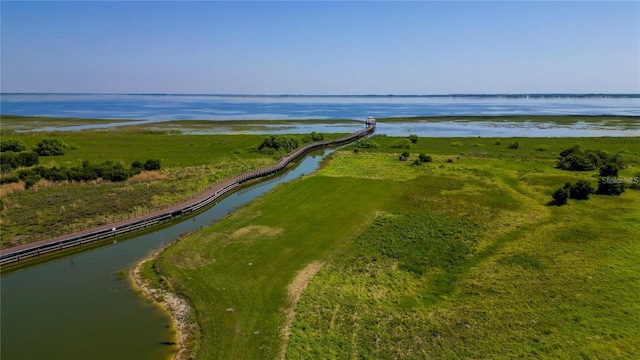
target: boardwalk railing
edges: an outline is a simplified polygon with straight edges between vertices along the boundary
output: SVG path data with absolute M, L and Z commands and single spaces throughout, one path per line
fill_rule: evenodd
M 202 209 L 218 199 L 233 191 L 242 184 L 249 181 L 274 174 L 284 169 L 293 161 L 310 151 L 328 146 L 348 143 L 360 138 L 374 131 L 376 122 L 368 120 L 366 128 L 341 138 L 310 143 L 301 147 L 281 158 L 276 164 L 260 169 L 249 171 L 219 182 L 178 203 L 173 203 L 164 208 L 155 211 L 125 219 L 112 218 L 112 222 L 106 221 L 94 227 L 82 229 L 72 232 L 67 228 L 68 233 L 63 229 L 47 239 L 41 234 L 21 239 L 17 242 L 10 242 L 8 248 L 2 250 L 0 254 L 0 266 L 40 255 L 62 250 L 71 247 L 147 228 Z

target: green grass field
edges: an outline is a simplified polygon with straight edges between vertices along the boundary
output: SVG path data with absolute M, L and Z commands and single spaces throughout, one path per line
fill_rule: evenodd
M 280 357 L 283 347 L 287 358 L 384 358 L 637 358 L 640 354 L 640 275 L 640 242 L 640 191 L 628 190 L 619 197 L 592 195 L 590 200 L 572 201 L 561 207 L 548 205 L 551 193 L 566 182 L 584 179 L 595 185 L 597 172 L 566 172 L 554 168 L 557 152 L 578 142 L 584 147 L 624 153 L 629 165 L 619 176 L 632 177 L 640 171 L 640 138 L 546 139 L 422 139 L 410 150 L 410 161 L 398 161 L 398 155 L 406 149 L 392 148 L 398 138 L 376 137 L 381 148 L 356 154 L 350 148 L 334 153 L 318 173 L 281 186 L 217 224 L 182 239 L 163 252 L 146 275 L 191 299 L 202 337 L 191 340 L 196 358 L 260 359 Z M 295 303 L 291 287 L 310 264 L 324 264 Z M 417 166 L 411 164 L 419 152 L 433 155 L 435 161 Z M 289 313 L 296 308 L 287 343 L 284 334 Z M 520 149 L 507 149 L 510 142 L 520 140 Z
M 79 167 L 84 160 L 101 163 L 107 160 L 123 164 L 127 169 L 134 160 L 143 162 L 149 159 L 160 159 L 162 167 L 160 171 L 141 174 L 126 181 L 117 183 L 94 181 L 86 183 L 59 182 L 55 183 L 43 180 L 31 189 L 24 190 L 23 184 L 5 184 L 0 189 L 2 204 L 2 231 L 0 236 L 3 241 L 22 236 L 59 230 L 61 226 L 76 226 L 128 216 L 184 198 L 222 179 L 244 171 L 269 165 L 275 162 L 274 157 L 249 150 L 264 139 L 264 135 L 174 135 L 162 132 L 110 130 L 93 131 L 22 133 L 2 138 L 21 140 L 29 150 L 44 137 L 56 137 L 75 147 L 62 156 L 40 157 L 40 163 L 45 166 Z

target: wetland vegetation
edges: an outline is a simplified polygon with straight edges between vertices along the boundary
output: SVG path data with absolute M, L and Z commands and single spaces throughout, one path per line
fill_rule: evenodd
M 627 165 L 618 176 L 633 179 L 640 169 L 640 138 L 523 139 L 468 138 L 453 139 L 421 138 L 410 146 L 408 161 L 397 161 L 405 150 L 394 147 L 399 138 L 379 136 L 372 139 L 378 146 L 352 147 L 335 152 L 318 173 L 284 185 L 214 225 L 178 241 L 159 256 L 146 276 L 191 300 L 201 336 L 193 339 L 196 358 L 419 358 L 515 358 L 636 357 L 639 353 L 638 276 L 640 192 L 630 190 L 619 196 L 591 195 L 589 202 L 575 201 L 564 207 L 549 206 L 550 194 L 565 182 L 598 182 L 598 170 L 570 172 L 556 168 L 559 152 L 576 144 L 623 156 Z M 310 264 L 321 264 L 320 270 L 301 287 L 304 291 L 296 298 L 291 289 Z M 420 154 L 428 154 L 433 161 L 414 166 Z M 518 148 L 508 146 L 518 140 Z M 452 140 L 462 145 L 451 147 Z
M 639 273 L 640 193 L 634 180 L 640 176 L 640 137 L 571 138 L 440 138 L 375 136 L 334 152 L 318 172 L 282 185 L 219 222 L 182 238 L 139 269 L 150 288 L 163 288 L 188 299 L 193 311 L 187 318 L 195 325 L 187 342 L 188 354 L 196 358 L 461 358 L 634 358 L 640 355 L 640 328 Z M 56 133 L 52 136 L 77 147 L 60 156 L 40 158 L 40 166 L 79 166 L 85 161 L 129 164 L 142 159 L 161 159 L 163 169 L 142 173 L 122 182 L 40 182 L 27 191 L 22 184 L 2 184 L 2 241 L 18 234 L 43 231 L 63 220 L 81 223 L 143 209 L 184 197 L 222 178 L 246 170 L 272 164 L 282 150 L 259 151 L 260 144 L 271 143 L 262 135 L 188 135 L 141 128 Z M 588 192 L 589 201 L 570 200 L 567 206 L 550 206 L 551 194 L 568 182 L 578 189 L 597 188 L 602 174 L 598 167 L 569 172 L 558 166 L 563 149 L 594 149 L 589 154 L 607 154 L 624 160 L 615 177 L 629 183 L 628 190 L 616 197 Z M 5 133 L 2 138 L 20 140 L 29 150 L 51 132 Z

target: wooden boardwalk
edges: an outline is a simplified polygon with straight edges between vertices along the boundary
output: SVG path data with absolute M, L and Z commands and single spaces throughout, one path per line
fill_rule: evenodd
M 68 248 L 135 231 L 142 230 L 205 208 L 218 199 L 232 192 L 242 184 L 248 181 L 274 174 L 284 169 L 292 162 L 310 151 L 328 146 L 348 143 L 363 137 L 373 132 L 375 128 L 375 119 L 369 118 L 366 124 L 366 128 L 342 138 L 315 142 L 307 144 L 284 156 L 275 165 L 243 173 L 215 184 L 201 191 L 185 201 L 166 208 L 131 218 L 102 225 L 46 239 L 41 239 L 31 242 L 14 246 L 1 250 L 0 255 L 0 266 L 40 255 L 58 251 Z

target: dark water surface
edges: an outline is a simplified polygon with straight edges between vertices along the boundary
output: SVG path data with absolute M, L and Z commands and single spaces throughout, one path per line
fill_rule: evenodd
M 60 258 L 5 274 L 1 276 L 0 359 L 31 359 L 119 359 L 124 360 L 167 359 L 175 353 L 177 347 L 160 344 L 166 341 L 174 341 L 175 334 L 167 326 L 171 322 L 166 314 L 148 300 L 136 295 L 129 286 L 128 282 L 119 275 L 153 251 L 176 239 L 182 234 L 210 224 L 229 213 L 238 206 L 252 200 L 280 183 L 292 180 L 304 174 L 315 171 L 326 153 L 315 153 L 306 157 L 294 169 L 228 196 L 213 207 L 198 215 L 146 234 Z

